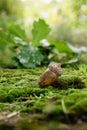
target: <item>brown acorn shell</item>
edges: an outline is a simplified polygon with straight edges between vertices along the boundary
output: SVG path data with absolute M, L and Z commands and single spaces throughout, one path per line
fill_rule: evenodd
M 41 75 L 38 82 L 39 86 L 41 86 L 41 87 L 50 85 L 56 81 L 61 74 L 61 66 L 59 65 L 49 65 L 45 72 Z

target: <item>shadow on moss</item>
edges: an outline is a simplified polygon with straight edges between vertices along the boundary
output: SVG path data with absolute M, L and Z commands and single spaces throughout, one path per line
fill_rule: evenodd
M 57 81 L 53 84 L 53 88 L 54 87 L 61 89 L 65 89 L 72 88 L 81 89 L 86 87 L 85 84 L 81 78 L 76 76 L 62 76 L 57 80 L 59 81 Z

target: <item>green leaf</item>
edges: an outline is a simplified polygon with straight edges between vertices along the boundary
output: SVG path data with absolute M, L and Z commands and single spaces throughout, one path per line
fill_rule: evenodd
M 47 37 L 48 33 L 50 32 L 50 28 L 48 24 L 46 24 L 44 20 L 40 19 L 38 20 L 40 21 L 36 21 L 33 23 L 32 36 L 33 37 L 32 42 L 34 46 L 38 46 L 39 45 L 41 40 Z
M 62 65 L 73 64 L 77 63 L 78 61 L 78 57 L 75 57 L 70 60 L 66 62 L 62 63 Z
M 38 49 L 36 48 L 31 47 L 27 46 L 22 46 L 21 52 L 17 57 L 20 63 L 26 68 L 33 68 L 37 66 L 41 65 L 41 63 L 44 57 Z
M 10 44 L 14 44 L 14 41 L 9 34 L 10 33 L 4 32 L 0 32 L 0 49 L 3 50 L 6 46 Z
M 26 35 L 25 30 L 24 30 L 18 25 L 11 25 L 9 29 L 10 33 L 17 37 L 21 38 L 22 40 L 28 42 L 27 39 Z
M 69 47 L 67 42 L 58 42 L 54 40 L 50 40 L 50 42 L 49 40 L 50 44 L 55 45 L 55 46 L 60 53 L 65 53 L 63 52 L 70 54 L 74 53 L 73 52 L 71 48 Z

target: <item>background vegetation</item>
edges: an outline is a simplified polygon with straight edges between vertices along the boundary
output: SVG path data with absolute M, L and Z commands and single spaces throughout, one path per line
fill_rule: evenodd
M 84 57 L 79 60 L 84 59 L 83 62 L 87 62 L 85 58 L 86 55 L 87 55 L 86 52 L 84 56 L 82 54 L 78 57 L 77 53 L 87 51 L 87 49 L 83 47 L 78 49 L 78 48 L 74 48 L 72 47 L 86 46 L 86 41 L 87 35 L 86 31 L 87 25 L 87 4 L 86 0 L 78 0 L 78 3 L 74 0 L 37 0 L 37 2 L 36 2 L 32 0 L 28 1 L 29 0 L 15 0 L 17 1 L 9 0 L 1 0 L 0 3 L 0 55 L 0 66 L 4 67 L 17 68 L 21 68 L 19 67 L 25 68 L 29 68 L 37 66 L 45 65 L 50 63 L 51 62 L 64 62 L 62 63 L 69 62 L 73 57 L 73 62 L 77 62 L 79 58 L 80 57 Z M 29 48 L 33 38 L 32 31 L 33 27 L 35 21 L 39 21 L 39 19 L 45 19 L 41 21 L 43 21 L 48 25 L 50 29 L 50 33 L 41 38 L 40 40 L 45 39 L 49 40 L 47 41 L 43 41 L 41 45 L 41 43 L 37 41 L 35 42 L 38 42 L 36 48 L 34 45 L 34 51 L 35 53 L 35 49 L 41 51 L 38 53 L 36 52 L 38 58 L 38 54 L 41 53 L 41 59 L 39 59 L 39 65 L 38 63 L 27 66 L 20 62 L 20 58 L 18 58 L 18 55 L 21 54 L 23 59 L 23 51 L 25 47 L 25 43 Z M 70 55 L 69 51 L 66 51 L 66 48 L 70 49 L 74 55 Z M 41 32 L 43 32 L 45 28 L 45 23 L 42 28 Z M 43 47 L 42 44 L 48 44 L 49 42 L 49 46 L 47 46 Z M 33 62 L 26 59 L 27 64 L 31 62 Z M 58 48 L 65 48 L 65 49 L 61 50 Z M 45 58 L 46 63 L 43 63 L 43 62 Z M 67 47 L 67 43 L 71 44 Z M 62 45 L 63 43 L 63 47 L 60 47 Z M 27 55 L 32 55 L 27 53 Z M 44 53 L 46 55 L 43 57 Z M 36 25 L 37 27 L 38 29 L 38 25 Z M 77 52 L 75 50 L 77 49 Z M 43 35 L 45 34 L 40 34 Z M 74 46 L 69 46 L 72 45 Z

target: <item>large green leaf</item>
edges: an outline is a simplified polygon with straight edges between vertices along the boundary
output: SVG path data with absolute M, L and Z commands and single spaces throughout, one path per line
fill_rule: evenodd
M 63 52 L 70 54 L 70 53 L 79 54 L 82 52 L 85 52 L 86 54 L 87 50 L 87 47 L 82 46 L 78 48 L 69 43 L 65 42 L 58 42 L 54 40 L 49 40 L 50 44 L 54 45 L 60 53 L 64 53 Z
M 73 52 L 73 50 L 69 47 L 67 42 L 58 42 L 54 40 L 50 40 L 50 42 L 49 40 L 50 44 L 55 45 L 55 46 L 60 53 L 65 53 L 63 52 L 70 54 L 74 53 Z
M 34 46 L 38 46 L 39 45 L 41 40 L 47 37 L 48 33 L 50 32 L 50 28 L 48 24 L 46 24 L 44 20 L 40 19 L 38 20 L 40 21 L 36 21 L 33 23 L 32 36 L 33 37 L 32 42 Z
M 22 65 L 26 68 L 33 68 L 37 66 L 41 65 L 41 63 L 44 57 L 41 53 L 37 48 L 35 48 L 27 46 L 22 46 L 21 52 L 17 57 L 17 58 Z
M 26 34 L 24 29 L 23 29 L 18 25 L 11 25 L 9 29 L 10 33 L 17 37 L 21 38 L 22 40 L 27 42 L 27 39 Z

